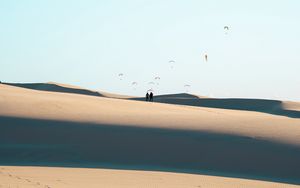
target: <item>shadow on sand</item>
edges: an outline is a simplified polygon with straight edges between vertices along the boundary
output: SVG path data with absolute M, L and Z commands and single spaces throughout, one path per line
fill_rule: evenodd
M 282 101 L 275 100 L 259 99 L 240 99 L 230 98 L 226 99 L 206 98 L 202 98 L 194 95 L 183 93 L 184 94 L 164 95 L 156 96 L 154 102 L 165 103 L 170 104 L 185 105 L 203 107 L 216 108 L 227 109 L 238 110 L 253 111 L 267 113 L 275 115 L 279 115 L 294 118 L 300 118 L 300 111 L 284 109 L 283 104 L 282 106 Z M 142 98 L 132 98 L 132 100 L 145 100 Z
M 17 118 L 0 116 L 0 165 L 16 165 L 86 167 L 99 167 L 125 169 L 156 170 L 228 176 L 300 184 L 300 147 L 253 138 L 196 131 L 133 127 L 129 125 L 124 126 L 67 122 L 59 121 Z
M 59 92 L 68 93 L 78 94 L 94 96 L 103 96 L 98 92 L 96 92 L 84 89 L 75 88 L 65 87 L 52 83 L 2 83 L 4 84 L 19 87 L 30 89 L 38 90 L 43 91 Z

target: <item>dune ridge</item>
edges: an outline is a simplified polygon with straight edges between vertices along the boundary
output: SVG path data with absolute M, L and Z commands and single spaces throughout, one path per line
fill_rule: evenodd
M 190 94 L 184 93 L 179 94 L 175 94 L 161 95 L 155 96 L 155 102 L 171 104 L 213 108 L 227 109 L 238 110 L 253 111 L 278 115 L 294 118 L 300 118 L 300 102 L 295 102 L 283 101 L 267 99 L 254 99 L 232 98 L 212 98 Z M 129 96 L 113 94 L 111 93 L 94 91 L 83 89 L 79 87 L 62 84 L 51 82 L 47 83 L 31 83 L 27 84 L 21 83 L 4 83 L 10 85 L 24 88 L 44 91 L 61 92 L 86 95 L 107 97 L 109 98 L 126 99 L 133 100 L 144 101 L 144 98 L 138 97 Z
M 65 93 L 69 93 L 86 95 L 97 96 L 103 96 L 98 92 L 80 88 L 79 87 L 63 84 L 59 84 L 54 82 L 50 82 L 48 83 L 3 83 L 1 84 L 5 84 L 18 87 L 43 91 L 60 92 Z
M 155 102 L 171 104 L 186 105 L 190 106 L 205 107 L 214 108 L 227 109 L 238 110 L 253 111 L 278 115 L 294 118 L 300 118 L 300 112 L 299 107 L 300 103 L 294 102 L 285 102 L 277 100 L 263 99 L 252 99 L 230 98 L 223 98 L 225 99 L 218 98 L 198 97 L 200 96 L 184 93 L 180 94 L 166 95 L 160 95 L 155 97 Z M 137 100 L 143 100 L 143 98 L 131 98 Z

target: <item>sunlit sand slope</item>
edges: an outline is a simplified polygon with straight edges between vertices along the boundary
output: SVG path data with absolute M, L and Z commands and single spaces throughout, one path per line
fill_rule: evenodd
M 299 188 L 300 186 L 286 184 L 244 179 L 219 177 L 203 175 L 182 174 L 177 173 L 142 171 L 130 170 L 118 170 L 96 169 L 70 168 L 33 167 L 22 167 L 0 166 L 0 187 L 5 188 L 41 188 L 39 187 L 48 188 L 97 188 L 101 187 L 114 188 L 189 188 L 216 188 L 220 187 L 225 188 Z

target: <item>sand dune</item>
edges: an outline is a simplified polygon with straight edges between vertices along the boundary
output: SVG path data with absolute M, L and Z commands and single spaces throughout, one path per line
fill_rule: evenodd
M 0 165 L 35 165 L 58 166 L 87 167 L 100 167 L 124 169 L 135 169 L 185 172 L 248 178 L 300 184 L 300 119 L 249 110 L 236 110 L 200 107 L 188 100 L 184 100 L 187 96 L 182 96 L 168 103 L 189 104 L 187 105 L 176 105 L 157 103 L 148 103 L 140 101 L 117 99 L 95 96 L 32 90 L 0 84 Z M 292 103 L 287 107 L 297 111 L 298 103 Z M 261 107 L 267 109 L 269 102 L 260 103 Z M 163 99 L 171 100 L 172 96 L 168 96 Z
M 275 100 L 265 99 L 251 99 L 229 98 L 223 99 L 211 98 L 189 94 L 183 93 L 181 94 L 177 94 L 163 95 L 155 96 L 155 102 L 171 104 L 183 105 L 203 107 L 216 108 L 227 109 L 240 110 L 261 112 L 295 118 L 300 118 L 300 102 L 292 102 Z M 17 83 L 4 83 L 9 85 L 31 89 L 37 90 L 59 92 L 88 95 L 106 97 L 110 98 L 125 99 L 144 101 L 144 98 L 129 96 L 112 94 L 112 93 L 92 91 L 69 85 L 51 82 L 47 83 L 33 83 L 29 84 Z
M 251 111 L 262 112 L 276 115 L 280 115 L 295 118 L 300 118 L 300 103 L 294 102 L 285 102 L 277 100 L 257 99 L 242 99 L 236 98 L 220 99 L 204 97 L 200 97 L 195 95 L 188 94 L 184 94 L 167 95 L 155 96 L 155 102 L 184 105 L 204 107 L 214 108 L 229 109 L 240 110 Z M 138 100 L 143 100 L 143 98 L 132 98 Z

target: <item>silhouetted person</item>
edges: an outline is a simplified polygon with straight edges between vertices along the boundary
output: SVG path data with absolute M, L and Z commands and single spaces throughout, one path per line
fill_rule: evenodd
M 147 91 L 146 96 L 146 101 L 149 101 L 149 93 Z
M 153 94 L 154 93 L 150 92 L 150 101 L 153 101 Z

